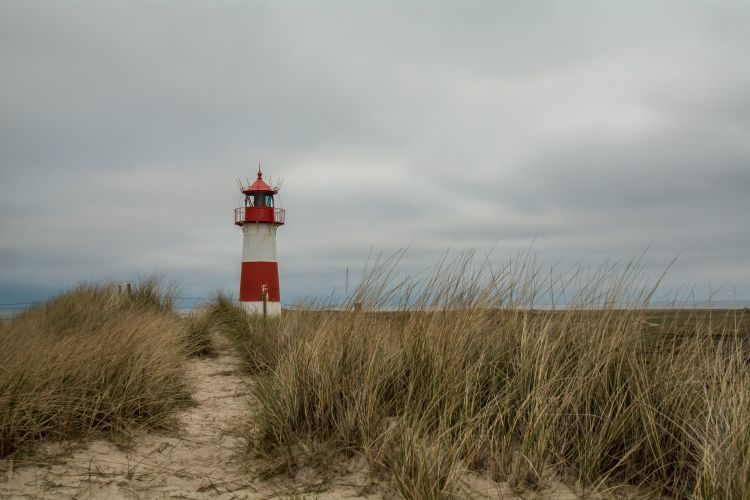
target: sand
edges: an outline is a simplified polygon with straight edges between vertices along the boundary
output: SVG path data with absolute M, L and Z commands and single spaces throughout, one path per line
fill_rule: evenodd
M 93 498 L 97 499 L 206 498 L 230 499 L 288 497 L 293 494 L 301 497 L 339 499 L 344 498 L 381 498 L 382 489 L 370 483 L 365 472 L 347 470 L 338 481 L 316 481 L 314 471 L 302 471 L 294 478 L 259 479 L 257 472 L 262 464 L 254 464 L 245 453 L 245 442 L 238 428 L 252 416 L 253 402 L 250 391 L 254 380 L 240 371 L 240 361 L 225 340 L 217 338 L 220 354 L 216 357 L 190 360 L 188 368 L 196 387 L 194 395 L 197 404 L 179 415 L 179 431 L 170 433 L 138 433 L 126 443 L 119 445 L 103 439 L 92 440 L 82 444 L 59 443 L 42 445 L 32 462 L 0 461 L 0 498 Z M 517 497 L 507 486 L 470 475 L 466 479 L 463 490 L 464 496 L 478 498 L 502 498 Z M 559 482 L 547 490 L 533 494 L 522 494 L 519 498 L 577 498 Z

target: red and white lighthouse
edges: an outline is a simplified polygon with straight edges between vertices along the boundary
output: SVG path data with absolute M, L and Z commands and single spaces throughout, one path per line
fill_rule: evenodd
M 273 316 L 281 314 L 279 278 L 276 251 L 276 232 L 278 227 L 284 224 L 285 211 L 274 206 L 274 197 L 280 188 L 269 186 L 263 179 L 259 168 L 256 181 L 246 187 L 241 187 L 241 191 L 244 195 L 244 206 L 235 209 L 235 224 L 242 228 L 244 236 L 239 298 L 241 306 L 249 313 Z

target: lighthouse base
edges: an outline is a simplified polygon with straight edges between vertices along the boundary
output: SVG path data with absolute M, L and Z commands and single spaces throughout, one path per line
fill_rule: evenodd
M 259 315 L 264 315 L 264 305 L 262 301 L 255 301 L 249 302 L 241 301 L 240 305 L 248 314 Z M 273 316 L 281 316 L 281 303 L 268 301 L 266 304 L 266 315 L 270 317 Z

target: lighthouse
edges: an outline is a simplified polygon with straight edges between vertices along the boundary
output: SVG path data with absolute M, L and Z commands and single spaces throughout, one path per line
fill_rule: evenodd
M 262 314 L 268 316 L 276 316 L 281 314 L 279 278 L 276 251 L 276 232 L 278 227 L 284 224 L 285 213 L 283 209 L 275 207 L 275 196 L 280 188 L 269 186 L 263 179 L 259 168 L 256 181 L 246 187 L 239 185 L 244 198 L 244 206 L 235 209 L 234 223 L 241 227 L 243 232 L 243 248 L 239 296 L 240 304 L 249 314 Z

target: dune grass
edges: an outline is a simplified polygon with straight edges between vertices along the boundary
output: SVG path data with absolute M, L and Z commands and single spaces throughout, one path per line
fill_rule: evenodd
M 243 369 L 250 374 L 266 374 L 271 372 L 276 365 L 286 346 L 291 340 L 287 335 L 297 336 L 300 332 L 299 325 L 281 331 L 278 327 L 282 324 L 273 320 L 253 315 L 249 315 L 232 299 L 227 295 L 221 292 L 216 294 L 206 312 L 207 321 L 222 334 L 229 338 L 240 355 L 243 362 Z
M 260 410 L 247 429 L 251 452 L 265 458 L 273 469 L 293 472 L 303 465 L 323 464 L 333 455 L 363 458 L 372 476 L 406 498 L 439 498 L 458 494 L 469 470 L 522 489 L 543 487 L 553 475 L 579 488 L 606 494 L 626 485 L 641 493 L 700 498 L 749 498 L 750 479 L 750 374 L 743 347 L 750 320 L 745 312 L 653 311 L 646 308 L 655 288 L 643 285 L 633 264 L 619 271 L 609 265 L 585 277 L 579 271 L 565 278 L 545 280 L 530 260 L 495 268 L 487 264 L 476 267 L 468 254 L 440 264 L 426 280 L 395 282 L 395 260 L 373 266 L 344 309 L 356 302 L 365 304 L 364 311 L 288 310 L 280 318 L 265 320 L 245 316 L 228 301 L 216 300 L 214 310 L 258 377 L 254 387 Z M 559 297 L 567 294 L 565 310 L 534 310 L 534 304 L 551 289 Z
M 200 357 L 211 357 L 216 356 L 217 352 L 212 339 L 212 333 L 215 327 L 214 321 L 205 310 L 197 310 L 190 313 L 182 320 L 186 330 L 186 343 L 188 347 L 188 355 Z
M 11 455 L 40 439 L 67 440 L 85 437 L 92 431 L 103 431 L 122 436 L 134 428 L 159 428 L 169 426 L 176 411 L 191 403 L 190 388 L 186 380 L 184 363 L 188 355 L 200 353 L 207 342 L 204 332 L 188 336 L 185 324 L 174 312 L 174 288 L 164 286 L 158 277 L 149 277 L 142 280 L 129 293 L 120 293 L 114 284 L 83 284 L 43 305 L 25 311 L 0 330 L 0 457 Z

